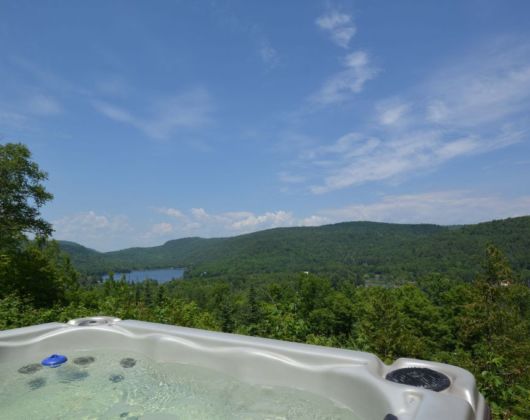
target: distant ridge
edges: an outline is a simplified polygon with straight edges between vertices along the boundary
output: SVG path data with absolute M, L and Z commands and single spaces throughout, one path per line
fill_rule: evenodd
M 59 241 L 62 250 L 70 255 L 73 265 L 82 272 L 91 274 L 138 269 L 170 267 L 186 267 L 188 275 L 204 274 L 209 276 L 269 273 L 288 273 L 306 271 L 329 275 L 379 276 L 392 280 L 410 280 L 433 272 L 454 276 L 466 280 L 471 279 L 480 268 L 486 246 L 491 243 L 500 248 L 509 258 L 515 271 L 520 275 L 530 277 L 530 216 L 525 216 L 470 225 L 454 226 L 443 226 L 428 224 L 401 224 L 370 222 L 347 222 L 317 227 L 299 227 L 277 228 L 233 237 L 207 239 L 195 237 L 171 240 L 162 245 L 142 248 L 138 247 L 103 253 L 82 246 L 73 242 Z

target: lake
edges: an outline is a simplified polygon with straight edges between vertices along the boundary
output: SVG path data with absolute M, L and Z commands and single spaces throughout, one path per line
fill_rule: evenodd
M 126 281 L 134 283 L 141 282 L 147 279 L 155 280 L 159 283 L 164 283 L 169 281 L 173 279 L 182 279 L 184 274 L 185 268 L 166 268 L 164 269 L 140 270 L 135 270 L 130 272 L 124 273 L 120 273 L 118 272 L 114 273 L 114 280 L 120 280 L 123 274 L 125 277 Z M 109 276 L 105 274 L 102 278 L 103 280 L 107 280 Z

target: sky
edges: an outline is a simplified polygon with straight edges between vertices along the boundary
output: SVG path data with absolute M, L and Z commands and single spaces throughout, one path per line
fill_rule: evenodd
M 0 6 L 0 142 L 23 142 L 32 150 L 34 160 L 50 175 L 46 185 L 55 198 L 42 209 L 42 216 L 53 223 L 56 239 L 71 240 L 101 251 L 160 244 L 171 239 L 193 236 L 212 237 L 236 235 L 281 226 L 312 226 L 345 221 L 365 220 L 404 223 L 464 224 L 530 214 L 530 2 L 525 0 L 319 1 L 117 1 L 1 1 Z

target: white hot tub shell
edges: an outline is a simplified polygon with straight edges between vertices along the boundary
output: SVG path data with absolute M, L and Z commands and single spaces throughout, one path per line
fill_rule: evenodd
M 142 354 L 157 362 L 176 362 L 212 369 L 249 383 L 264 385 L 289 387 L 320 395 L 350 409 L 361 418 L 369 420 L 397 419 L 402 420 L 484 420 L 489 418 L 489 411 L 484 399 L 477 389 L 473 375 L 467 371 L 451 365 L 412 359 L 400 359 L 389 366 L 372 354 L 361 352 L 179 327 L 160 324 L 106 317 L 94 317 L 73 320 L 66 324 L 50 323 L 0 332 L 0 363 L 8 362 L 15 364 L 41 359 L 53 353 L 83 350 L 127 350 Z M 389 372 L 408 367 L 428 368 L 446 375 L 451 383 L 447 389 L 437 392 L 419 387 L 391 382 L 385 378 Z

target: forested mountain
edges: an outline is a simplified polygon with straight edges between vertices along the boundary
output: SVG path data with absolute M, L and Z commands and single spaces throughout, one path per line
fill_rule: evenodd
M 366 278 L 387 281 L 411 280 L 435 272 L 470 281 L 479 269 L 487 244 L 493 244 L 501 249 L 508 257 L 516 273 L 526 278 L 530 278 L 530 216 L 526 216 L 471 225 L 449 227 L 424 224 L 413 225 L 366 222 L 349 222 L 317 227 L 277 228 L 229 238 L 187 238 L 169 241 L 160 246 L 144 248 L 131 248 L 113 252 L 101 253 L 71 242 L 60 242 L 61 248 L 69 254 L 75 267 L 85 273 L 99 273 L 147 268 L 172 267 L 186 267 L 189 276 L 200 275 L 213 276 L 230 274 L 293 273 L 303 271 L 334 276 Z

